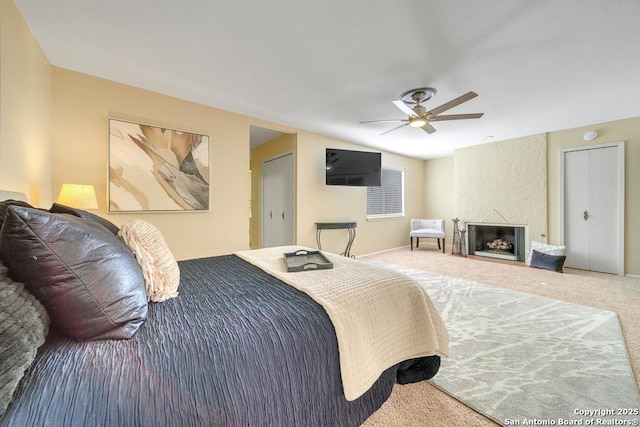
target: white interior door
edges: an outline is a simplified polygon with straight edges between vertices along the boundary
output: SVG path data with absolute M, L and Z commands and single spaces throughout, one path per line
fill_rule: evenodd
M 262 185 L 263 189 L 262 212 L 262 247 L 270 247 L 294 244 L 294 161 L 292 152 L 282 156 L 262 162 Z
M 590 198 L 587 222 L 589 227 L 590 270 L 618 274 L 618 251 L 619 243 L 623 236 L 618 231 L 618 194 L 617 147 L 589 150 L 590 191 L 589 198 Z
M 563 152 L 564 180 L 564 243 L 567 247 L 567 259 L 565 265 L 569 267 L 624 275 L 624 170 L 624 151 L 622 145 L 612 145 L 591 147 Z
M 567 255 L 566 266 L 586 270 L 590 270 L 589 253 L 589 223 L 583 219 L 584 211 L 589 208 L 589 170 L 587 166 L 589 162 L 589 150 L 566 152 L 564 159 L 565 169 L 565 239 L 564 243 L 567 247 Z

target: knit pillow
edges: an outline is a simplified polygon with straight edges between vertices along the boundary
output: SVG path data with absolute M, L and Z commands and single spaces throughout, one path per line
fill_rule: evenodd
M 161 302 L 178 295 L 177 291 L 180 281 L 180 273 L 178 265 L 159 230 L 151 224 L 140 219 L 136 219 L 129 222 L 121 227 L 118 235 L 133 252 L 143 272 L 148 301 Z
M 42 304 L 26 290 L 22 283 L 15 282 L 7 276 L 8 270 L 0 260 L 0 418 L 6 410 L 13 397 L 14 392 L 25 372 L 31 365 L 36 355 L 38 348 L 44 343 L 49 327 L 49 318 Z

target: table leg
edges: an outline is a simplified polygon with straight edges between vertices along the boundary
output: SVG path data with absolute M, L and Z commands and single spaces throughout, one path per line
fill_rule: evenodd
M 344 253 L 344 256 L 349 257 L 351 256 L 350 253 L 351 248 L 354 242 L 356 236 L 356 232 L 355 228 L 349 228 L 348 231 L 349 236 L 347 245 L 346 249 Z

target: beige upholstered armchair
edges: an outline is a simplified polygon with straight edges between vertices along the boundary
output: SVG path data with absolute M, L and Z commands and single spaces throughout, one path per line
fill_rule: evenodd
M 436 238 L 438 242 L 438 248 L 445 252 L 445 220 L 439 219 L 411 219 L 410 244 L 411 250 L 413 250 L 413 238 L 416 237 L 416 248 L 418 248 L 420 238 Z M 440 239 L 442 239 L 442 248 L 440 245 Z

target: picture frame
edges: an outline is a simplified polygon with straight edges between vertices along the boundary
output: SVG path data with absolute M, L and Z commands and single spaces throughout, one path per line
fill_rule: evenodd
M 164 127 L 110 118 L 108 122 L 108 211 L 113 213 L 122 212 L 194 212 L 210 210 L 210 172 L 209 168 L 210 156 L 210 145 L 209 136 Z

